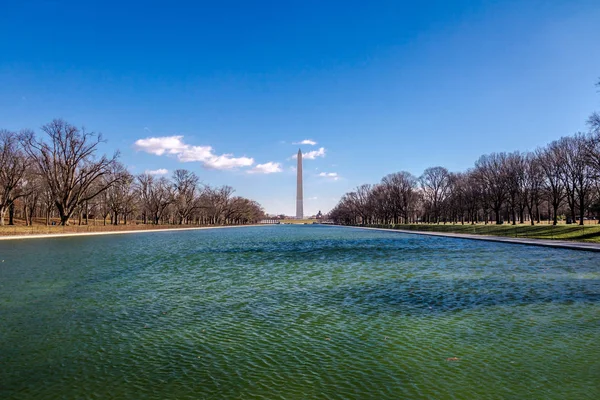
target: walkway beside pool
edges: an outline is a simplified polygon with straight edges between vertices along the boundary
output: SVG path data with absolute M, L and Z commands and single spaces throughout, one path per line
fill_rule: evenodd
M 257 226 L 261 225 L 254 225 L 250 224 L 248 225 L 235 225 L 213 226 L 202 226 L 196 227 L 192 226 L 181 228 L 133 229 L 135 230 L 115 230 L 84 232 L 60 233 L 25 234 L 21 235 L 0 235 L 0 241 L 5 240 L 36 239 L 73 237 L 84 236 L 92 236 L 105 235 L 122 234 L 145 233 L 167 232 L 171 232 L 189 230 L 201 230 L 212 229 L 235 228 Z

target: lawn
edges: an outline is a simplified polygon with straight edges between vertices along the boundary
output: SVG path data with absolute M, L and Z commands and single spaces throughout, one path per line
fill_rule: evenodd
M 596 224 L 587 224 L 583 226 L 571 224 L 572 225 L 560 224 L 555 226 L 546 224 L 532 226 L 528 224 L 509 225 L 481 224 L 472 225 L 468 224 L 463 225 L 459 224 L 401 224 L 397 225 L 372 225 L 376 227 L 398 229 L 415 231 L 459 233 L 511 237 L 523 238 L 554 239 L 589 242 L 600 242 L 600 225 Z

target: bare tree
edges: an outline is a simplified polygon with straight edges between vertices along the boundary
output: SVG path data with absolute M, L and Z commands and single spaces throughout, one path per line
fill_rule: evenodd
M 415 193 L 417 186 L 417 178 L 405 171 L 389 174 L 383 178 L 380 185 L 385 189 L 385 198 L 389 208 L 389 212 L 393 223 L 397 224 L 402 221 L 406 223 L 408 221 L 412 206 L 414 202 Z
M 356 191 L 348 193 L 348 196 L 351 201 L 352 206 L 354 211 L 360 218 L 362 224 L 369 224 L 371 219 L 372 213 L 372 194 L 373 186 L 369 184 L 364 184 L 357 187 Z
M 163 216 L 167 207 L 173 203 L 174 199 L 172 186 L 168 179 L 163 177 L 156 179 L 151 175 L 147 174 L 142 174 L 137 176 L 138 186 L 138 195 L 140 196 L 144 209 L 145 217 L 146 219 L 146 215 L 151 219 L 153 224 L 158 224 Z
M 108 158 L 104 155 L 97 160 L 95 156 L 97 149 L 102 140 L 102 135 L 87 132 L 83 129 L 79 129 L 63 120 L 57 119 L 41 127 L 49 138 L 49 143 L 36 138 L 32 131 L 26 132 L 23 136 L 24 146 L 27 153 L 33 160 L 51 193 L 55 205 L 59 213 L 61 225 L 67 225 L 71 216 L 79 206 L 106 190 L 114 181 L 106 180 L 103 185 L 97 185 L 101 178 L 110 173 L 112 167 L 118 157 L 118 152 L 114 154 L 112 158 Z
M 478 177 L 485 197 L 489 203 L 490 208 L 494 212 L 496 224 L 502 224 L 502 220 L 500 216 L 500 212 L 507 196 L 506 160 L 508 156 L 504 153 L 491 153 L 493 154 L 481 156 L 475 165 Z
M 16 133 L 6 130 L 0 130 L 0 225 L 4 225 L 6 212 L 14 203 L 16 199 L 25 194 L 19 187 L 26 172 L 27 164 L 26 158 L 22 150 Z
M 200 203 L 210 224 L 226 224 L 231 213 L 231 204 L 233 193 L 236 191 L 230 186 L 225 185 L 220 187 L 215 188 L 208 186 L 206 186 L 201 197 Z
M 195 173 L 182 169 L 178 169 L 173 173 L 174 197 L 174 203 L 175 211 L 177 215 L 179 224 L 185 224 L 189 223 L 193 213 L 199 206 L 198 198 L 199 184 L 199 179 Z
M 393 196 L 389 187 L 382 183 L 374 185 L 371 196 L 373 208 L 373 222 L 386 224 L 393 223 L 397 223 L 398 215 L 395 205 L 397 197 Z
M 26 172 L 22 184 L 23 199 L 24 219 L 26 225 L 33 225 L 33 218 L 40 201 L 43 197 L 45 192 L 44 183 L 35 169 L 29 168 Z
M 446 205 L 447 219 L 464 224 L 466 214 L 468 210 L 467 204 L 468 188 L 468 173 L 449 173 L 449 193 Z
M 544 184 L 548 199 L 553 211 L 553 224 L 557 226 L 558 220 L 558 210 L 566 196 L 564 180 L 562 178 L 562 170 L 559 144 L 555 141 L 544 148 L 536 150 L 536 154 L 540 162 L 540 166 L 543 170 L 545 179 Z
M 228 219 L 230 223 L 241 224 L 245 224 L 255 222 L 264 217 L 264 212 L 258 203 L 254 201 L 238 196 L 231 198 L 230 206 L 228 210 Z
M 331 210 L 329 214 L 330 218 L 338 223 L 342 223 L 348 225 L 357 224 L 358 215 L 354 212 L 354 207 L 352 203 L 352 199 L 350 198 L 349 193 L 344 194 L 336 206 Z
M 109 192 L 105 191 L 96 196 L 97 204 L 96 209 L 98 213 L 103 219 L 103 225 L 106 226 L 106 218 L 110 215 L 111 211 L 110 203 L 109 198 Z
M 544 182 L 544 172 L 542 168 L 540 159 L 535 153 L 527 153 L 525 157 L 525 165 L 522 196 L 523 201 L 527 208 L 531 225 L 535 225 L 536 214 L 539 223 L 539 210 Z
M 468 170 L 460 183 L 463 185 L 463 193 L 464 205 L 467 211 L 468 217 L 472 224 L 478 222 L 480 208 L 485 208 L 483 205 L 485 201 L 481 187 L 480 181 L 477 177 L 475 170 Z
M 134 178 L 121 163 L 115 163 L 111 172 L 105 176 L 108 180 L 113 182 L 106 191 L 106 199 L 108 207 L 112 213 L 111 221 L 115 225 L 119 225 L 119 216 L 123 217 L 124 224 L 127 224 L 127 217 L 132 208 L 132 204 L 134 201 L 135 194 L 133 188 Z
M 420 179 L 423 197 L 430 210 L 433 217 L 433 222 L 438 223 L 442 207 L 448 196 L 450 187 L 449 174 L 448 169 L 439 166 L 426 169 Z
M 510 215 L 512 219 L 512 224 L 516 226 L 517 215 L 517 211 L 519 211 L 520 219 L 522 222 L 522 212 L 523 206 L 521 206 L 522 202 L 523 184 L 525 177 L 525 158 L 518 152 L 513 152 L 506 156 L 505 166 L 507 197 L 508 203 L 510 207 Z
M 576 210 L 579 210 L 579 221 L 580 225 L 584 224 L 584 215 L 591 190 L 593 186 L 592 173 L 587 157 L 588 151 L 588 142 L 585 136 L 579 133 L 573 136 L 561 138 L 556 144 L 562 172 L 561 176 L 563 180 L 567 194 L 567 200 L 570 208 L 572 221 L 575 222 L 576 218 Z

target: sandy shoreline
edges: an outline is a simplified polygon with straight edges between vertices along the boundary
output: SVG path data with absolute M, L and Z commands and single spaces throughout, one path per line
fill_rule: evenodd
M 218 226 L 198 227 L 176 228 L 141 229 L 137 230 L 110 231 L 92 232 L 61 233 L 36 234 L 14 235 L 0 235 L 0 241 L 5 240 L 37 239 L 44 238 L 70 237 L 79 236 L 87 236 L 106 235 L 123 234 L 144 233 L 167 232 L 175 231 L 198 230 L 230 228 L 237 228 L 257 226 L 264 226 L 262 225 L 233 225 L 229 226 Z
M 353 228 L 384 231 L 391 232 L 395 232 L 407 234 L 433 236 L 437 236 L 462 239 L 486 241 L 525 245 L 529 245 L 556 248 L 600 252 L 600 243 L 577 242 L 573 242 L 562 240 L 554 240 L 523 238 L 515 238 L 499 236 L 492 236 L 456 233 L 436 232 L 428 232 L 403 230 L 399 229 L 377 228 L 354 226 L 347 226 Z

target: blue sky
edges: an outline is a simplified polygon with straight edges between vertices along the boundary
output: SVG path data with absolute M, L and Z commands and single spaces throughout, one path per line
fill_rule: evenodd
M 122 161 L 135 173 L 183 168 L 196 172 L 206 184 L 233 186 L 239 194 L 258 200 L 269 213 L 295 214 L 295 154 L 299 148 L 316 156 L 304 162 L 306 214 L 329 210 L 344 193 L 363 183 L 375 183 L 388 173 L 406 170 L 418 176 L 428 166 L 442 165 L 456 172 L 470 167 L 481 154 L 497 151 L 529 150 L 567 134 L 586 129 L 585 122 L 591 112 L 600 109 L 600 95 L 594 85 L 600 76 L 600 3 L 596 1 L 371 1 L 170 2 L 0 0 L 0 127 L 14 130 L 39 127 L 56 117 L 105 135 L 107 153 L 119 148 Z M 316 145 L 294 143 L 312 139 Z

